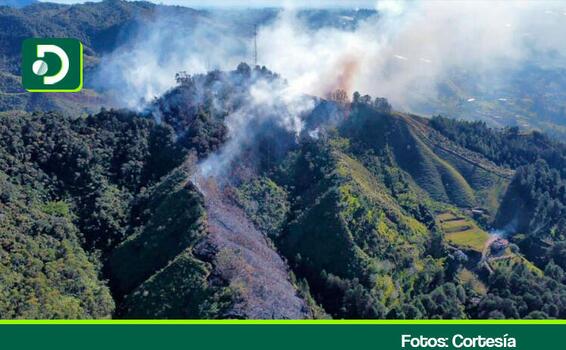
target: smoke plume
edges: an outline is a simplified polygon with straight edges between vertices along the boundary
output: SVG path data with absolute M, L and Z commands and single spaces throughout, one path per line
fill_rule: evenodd
M 560 2 L 454 1 L 377 1 L 376 15 L 358 23 L 354 30 L 329 26 L 313 29 L 291 9 L 282 10 L 275 20 L 259 21 L 257 42 L 260 64 L 282 75 L 290 83 L 288 91 L 323 96 L 337 87 L 350 93 L 356 90 L 390 99 L 397 108 L 410 110 L 426 99 L 435 97 L 439 83 L 449 78 L 456 71 L 471 74 L 479 80 L 485 77 L 504 79 L 509 70 L 527 61 L 534 61 L 541 65 L 562 65 L 566 54 L 566 41 L 562 40 L 566 28 L 566 5 Z M 201 73 L 213 69 L 232 69 L 241 61 L 250 62 L 253 56 L 252 29 L 249 23 L 244 26 L 220 15 L 208 16 L 198 12 L 189 14 L 172 10 L 157 15 L 155 20 L 140 27 L 136 35 L 119 49 L 103 59 L 98 80 L 101 86 L 120 92 L 122 103 L 129 107 L 139 107 L 173 86 L 175 72 Z
M 117 103 L 125 107 L 140 110 L 176 84 L 175 77 L 178 72 L 185 71 L 191 74 L 203 73 L 216 69 L 234 69 L 238 63 L 248 60 L 249 48 L 249 39 L 235 32 L 230 26 L 220 19 L 215 20 L 201 12 L 173 8 L 159 11 L 154 19 L 141 21 L 120 47 L 102 59 L 94 78 L 95 86 L 108 92 L 117 99 Z
M 377 15 L 359 24 L 355 31 L 346 31 L 333 28 L 310 30 L 300 23 L 291 11 L 284 12 L 275 23 L 260 30 L 259 43 L 262 63 L 289 79 L 293 89 L 317 95 L 324 95 L 327 90 L 333 88 L 336 81 L 346 80 L 348 93 L 358 90 L 376 96 L 386 97 L 399 109 L 412 110 L 424 100 L 436 97 L 438 85 L 457 72 L 471 74 L 478 80 L 497 77 L 503 81 L 509 71 L 530 60 L 543 64 L 563 64 L 566 51 L 566 42 L 562 38 L 566 28 L 566 4 L 555 2 L 463 1 L 429 1 L 417 2 L 379 1 L 376 6 Z
M 260 71 L 254 71 L 251 79 L 252 83 L 244 93 L 243 101 L 239 107 L 225 118 L 225 123 L 228 129 L 229 139 L 222 147 L 220 151 L 211 155 L 200 164 L 200 176 L 220 178 L 245 147 L 251 146 L 264 127 L 278 127 L 297 136 L 303 131 L 303 116 L 314 108 L 314 100 L 310 97 L 290 91 L 288 85 L 280 79 L 268 79 L 257 73 Z M 278 139 L 272 142 L 277 143 Z
M 258 64 L 266 66 L 286 79 L 285 84 L 257 80 L 250 88 L 246 104 L 231 113 L 226 120 L 231 139 L 223 150 L 209 158 L 203 165 L 202 170 L 208 174 L 230 162 L 250 137 L 250 127 L 259 120 L 270 119 L 290 130 L 300 133 L 302 126 L 299 116 L 313 107 L 312 101 L 304 95 L 325 96 L 339 88 L 350 94 L 355 91 L 389 99 L 396 109 L 417 112 L 424 101 L 437 98 L 440 83 L 450 80 L 454 74 L 464 74 L 478 81 L 505 81 L 510 71 L 528 62 L 541 66 L 562 66 L 566 60 L 566 41 L 562 38 L 566 30 L 566 5 L 558 2 L 464 1 L 378 1 L 375 6 L 375 14 L 357 22 L 355 26 L 309 25 L 296 9 L 286 9 L 266 15 L 257 15 L 252 24 L 227 11 L 214 14 L 174 9 L 157 14 L 153 20 L 146 22 L 114 52 L 103 58 L 96 79 L 100 88 L 113 92 L 125 107 L 140 109 L 175 85 L 175 73 L 185 71 L 190 74 L 201 73 L 214 69 L 231 70 L 241 61 L 251 62 L 254 55 L 254 31 L 257 24 Z M 336 21 L 352 21 L 352 18 L 336 17 Z

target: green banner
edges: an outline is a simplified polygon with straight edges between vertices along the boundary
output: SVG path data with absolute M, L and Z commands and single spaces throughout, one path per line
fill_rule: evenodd
M 30 321 L 12 322 L 0 323 L 0 337 L 3 349 L 135 349 L 298 349 L 471 349 L 511 349 L 532 350 L 564 348 L 564 341 L 566 337 L 566 322 L 560 321 L 480 322 L 428 321 L 424 322 L 386 321 L 315 321 L 311 322 L 259 321 L 133 321 L 39 322 Z

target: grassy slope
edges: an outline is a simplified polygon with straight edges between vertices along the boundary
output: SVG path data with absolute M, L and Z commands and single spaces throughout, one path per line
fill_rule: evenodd
M 411 290 L 419 272 L 433 262 L 422 259 L 424 241 L 429 238 L 429 232 L 425 226 L 406 213 L 389 194 L 377 178 L 357 160 L 334 145 L 320 152 L 328 152 L 326 156 L 312 156 L 319 161 L 324 160 L 325 164 L 312 164 L 315 169 L 326 169 L 331 172 L 324 175 L 324 180 L 316 182 L 315 193 L 310 189 L 305 195 L 309 200 L 301 198 L 302 214 L 291 222 L 287 232 L 283 237 L 281 247 L 284 253 L 298 264 L 310 279 L 310 283 L 316 283 L 318 274 L 323 271 L 348 279 L 366 280 L 372 274 L 376 274 L 373 287 L 379 290 L 381 302 L 389 307 L 400 300 L 402 294 Z M 306 169 L 298 169 L 304 175 Z
M 459 271 L 458 276 L 459 280 L 466 285 L 473 289 L 477 294 L 482 295 L 487 294 L 487 288 L 483 281 L 473 272 L 465 268 L 464 268 Z
M 384 208 L 386 212 L 386 216 L 399 225 L 406 226 L 410 235 L 406 238 L 413 239 L 418 239 L 426 234 L 427 230 L 425 226 L 413 218 L 403 213 L 397 202 L 387 194 L 385 187 L 357 160 L 337 150 L 336 154 L 338 161 L 338 172 L 343 178 L 348 180 L 347 185 L 340 188 L 344 195 L 344 199 L 348 200 L 347 198 L 350 186 L 354 187 L 356 192 L 362 194 L 367 197 L 371 204 Z M 367 215 L 371 217 L 376 214 L 370 210 Z
M 451 203 L 461 207 L 473 207 L 479 205 L 489 208 L 490 212 L 494 212 L 497 205 L 497 199 L 508 182 L 497 173 L 489 171 L 489 167 L 481 164 L 481 158 L 474 154 L 475 159 L 459 158 L 444 149 L 448 140 L 437 140 L 426 123 L 418 118 L 402 114 L 383 114 L 364 106 L 360 106 L 353 110 L 350 117 L 341 129 L 342 134 L 360 145 L 361 149 L 374 149 L 377 153 L 385 147 L 391 147 L 397 164 L 412 177 L 416 184 L 426 191 L 432 198 L 438 201 Z

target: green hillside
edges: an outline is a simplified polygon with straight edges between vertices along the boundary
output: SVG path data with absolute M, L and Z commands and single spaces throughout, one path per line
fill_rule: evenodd
M 1 290 L 0 316 L 8 318 L 316 318 L 493 318 L 566 317 L 564 273 L 566 259 L 563 228 L 565 147 L 541 135 L 492 130 L 484 125 L 435 118 L 431 120 L 392 111 L 384 99 L 351 102 L 316 99 L 314 109 L 302 117 L 306 130 L 298 136 L 274 121 L 252 123 L 257 133 L 242 143 L 220 177 L 206 177 L 201 163 L 233 143 L 225 117 L 249 98 L 251 84 L 258 79 L 280 79 L 270 71 L 241 64 L 236 70 L 187 77 L 152 106 L 160 115 L 159 123 L 151 114 L 107 109 L 97 114 L 68 116 L 55 113 L 13 111 L 0 114 L 1 230 Z M 492 228 L 506 236 L 497 244 Z M 515 214 L 529 219 L 513 221 Z M 199 91 L 209 91 L 204 100 Z M 307 132 L 317 129 L 316 137 Z
M 482 206 L 494 213 L 497 209 L 499 199 L 497 194 L 501 192 L 501 187 L 505 187 L 512 175 L 512 171 L 499 167 L 474 153 L 465 150 L 435 132 L 428 127 L 426 120 L 410 115 L 396 114 L 388 115 L 373 111 L 360 104 L 352 113 L 341 129 L 345 136 L 355 140 L 355 147 L 366 154 L 371 148 L 375 153 L 386 147 L 391 151 L 394 163 L 407 172 L 418 186 L 423 189 L 435 200 L 452 203 L 460 207 L 471 207 Z
M 36 190 L 27 186 L 15 185 L 4 172 L 0 171 L 0 254 L 0 314 L 2 318 L 41 318 L 45 319 L 62 318 L 76 319 L 85 318 L 110 318 L 114 308 L 114 302 L 106 285 L 98 279 L 100 266 L 81 246 L 81 234 L 73 222 L 73 215 L 69 208 L 69 204 L 63 201 L 48 201 Z
M 113 98 L 93 89 L 92 78 L 102 56 L 111 52 L 122 43 L 125 36 L 137 26 L 153 18 L 161 11 L 167 11 L 168 7 L 141 1 L 106 0 L 98 2 L 89 2 L 82 4 L 68 5 L 36 2 L 21 8 L 0 6 L 0 111 L 16 110 L 33 111 L 56 111 L 72 116 L 98 112 L 102 106 L 110 107 L 116 104 Z M 85 77 L 85 89 L 81 93 L 59 94 L 30 94 L 23 90 L 19 81 L 21 42 L 29 37 L 66 37 L 79 39 L 84 47 Z M 197 18 L 203 15 L 200 11 L 178 7 L 176 13 L 188 20 Z

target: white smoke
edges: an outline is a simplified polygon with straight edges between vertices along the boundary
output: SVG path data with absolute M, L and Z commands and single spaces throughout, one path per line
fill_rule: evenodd
M 118 100 L 117 103 L 129 108 L 139 110 L 143 108 L 176 84 L 175 77 L 176 73 L 185 71 L 191 74 L 202 73 L 216 69 L 233 69 L 239 63 L 246 60 L 249 53 L 249 40 L 237 35 L 221 21 L 215 21 L 200 12 L 185 12 L 175 13 L 174 9 L 156 13 L 156 19 L 145 21 L 136 28 L 135 33 L 127 42 L 107 56 L 103 57 L 95 76 L 95 85 L 107 91 Z
M 425 1 L 421 2 L 379 1 L 376 6 L 379 15 L 365 21 L 354 32 L 330 28 L 311 30 L 301 24 L 292 13 L 285 13 L 272 25 L 260 31 L 259 44 L 262 63 L 289 79 L 294 89 L 317 95 L 324 95 L 327 91 L 337 87 L 345 88 L 350 93 L 356 90 L 376 96 L 387 97 L 397 108 L 410 109 L 424 100 L 436 97 L 437 85 L 449 78 L 454 71 L 473 74 L 478 81 L 485 77 L 505 79 L 507 72 L 528 60 L 555 57 L 553 64 L 565 64 L 566 42 L 562 36 L 566 31 L 566 22 L 563 15 L 566 4 L 558 2 L 466 1 Z
M 397 109 L 416 110 L 421 102 L 436 98 L 439 83 L 449 80 L 453 72 L 464 72 L 479 81 L 485 77 L 505 79 L 508 71 L 528 61 L 546 65 L 564 65 L 566 54 L 566 41 L 563 37 L 566 32 L 566 4 L 558 2 L 470 1 L 378 1 L 375 7 L 377 14 L 360 22 L 355 29 L 324 26 L 308 26 L 292 8 L 282 11 L 275 20 L 259 28 L 257 38 L 259 62 L 286 79 L 288 83 L 274 86 L 272 82 L 258 80 L 250 89 L 249 102 L 226 118 L 230 139 L 220 152 L 212 156 L 202 164 L 202 171 L 209 175 L 233 161 L 252 134 L 249 127 L 260 119 L 271 118 L 289 130 L 301 132 L 302 126 L 299 116 L 312 108 L 312 101 L 303 95 L 325 96 L 338 89 L 388 98 Z M 241 61 L 251 62 L 254 47 L 250 27 L 245 30 L 223 22 L 222 13 L 212 17 L 195 11 L 188 20 L 186 11 L 177 16 L 174 10 L 159 14 L 122 47 L 102 59 L 97 80 L 101 86 L 113 92 L 125 106 L 140 109 L 173 86 L 175 73 L 186 70 L 189 74 L 202 73 L 214 69 L 231 70 Z
M 528 60 L 536 59 L 539 64 L 565 65 L 566 41 L 562 36 L 566 31 L 566 4 L 561 2 L 521 1 L 377 1 L 375 8 L 378 14 L 360 23 L 355 30 L 327 27 L 311 30 L 293 9 L 283 10 L 274 22 L 259 28 L 257 41 L 259 56 L 259 63 L 280 74 L 289 81 L 289 91 L 323 96 L 338 87 L 350 93 L 356 90 L 390 99 L 396 108 L 409 109 L 424 100 L 436 97 L 437 84 L 450 78 L 454 71 L 472 74 L 478 81 L 485 77 L 506 79 L 505 73 Z M 156 15 L 157 19 L 145 25 L 129 43 L 103 59 L 98 80 L 101 86 L 114 89 L 127 107 L 140 107 L 173 86 L 175 72 L 201 73 L 213 69 L 232 69 L 241 61 L 251 61 L 253 46 L 250 28 L 238 30 L 226 23 L 221 16 L 207 16 L 197 12 L 191 20 L 172 11 Z
M 259 132 L 256 127 L 267 122 L 271 122 L 289 132 L 298 136 L 303 129 L 303 116 L 314 108 L 314 100 L 306 95 L 293 92 L 285 82 L 279 79 L 272 80 L 259 77 L 249 88 L 247 92 L 247 98 L 241 106 L 225 118 L 225 123 L 228 129 L 228 140 L 219 151 L 211 155 L 199 165 L 200 176 L 218 178 L 225 174 L 225 170 L 231 168 L 232 163 L 242 151 L 244 147 L 251 145 Z

